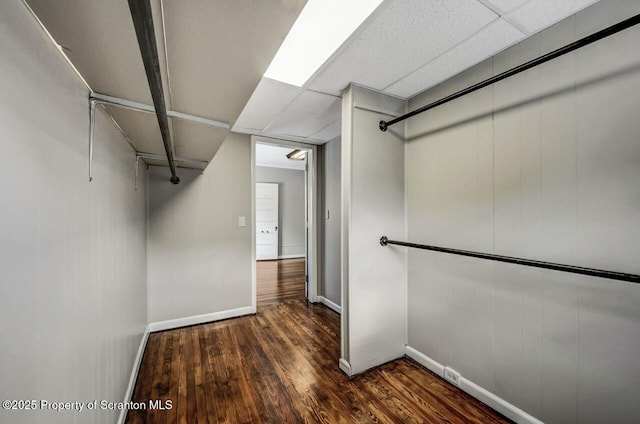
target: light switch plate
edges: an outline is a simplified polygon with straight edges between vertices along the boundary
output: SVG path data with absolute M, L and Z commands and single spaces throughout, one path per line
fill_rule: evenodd
M 241 228 L 242 227 L 246 226 L 246 218 L 244 216 L 240 216 L 238 220 L 238 224 Z

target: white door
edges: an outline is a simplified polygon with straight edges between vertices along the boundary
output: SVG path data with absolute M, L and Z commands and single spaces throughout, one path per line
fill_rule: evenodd
M 268 183 L 256 183 L 256 260 L 263 260 L 278 259 L 278 184 Z

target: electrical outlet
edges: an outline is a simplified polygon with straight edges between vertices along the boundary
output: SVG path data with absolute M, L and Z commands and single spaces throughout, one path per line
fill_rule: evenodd
M 459 386 L 460 375 L 461 374 L 451 368 L 445 366 L 444 371 L 444 378 L 456 386 Z

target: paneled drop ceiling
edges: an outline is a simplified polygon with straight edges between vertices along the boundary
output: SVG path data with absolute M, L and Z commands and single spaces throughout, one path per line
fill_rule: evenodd
M 340 107 L 326 109 L 328 104 L 339 101 L 342 92 L 351 82 L 404 99 L 408 99 L 471 67 L 526 38 L 598 1 L 590 0 L 385 0 L 369 17 L 301 88 L 263 78 L 233 128 L 234 131 L 291 139 L 320 144 L 340 135 Z M 308 114 L 303 119 L 301 110 Z
M 167 109 L 229 123 L 234 131 L 320 144 L 339 136 L 341 129 L 341 93 L 351 82 L 405 99 L 411 98 L 533 34 L 593 4 L 592 0 L 385 0 L 301 88 L 262 77 L 303 7 L 306 0 L 151 0 Z M 131 18 L 126 0 L 25 0 L 92 89 L 96 92 L 152 105 L 152 101 Z M 225 128 L 172 119 L 171 128 L 176 158 L 205 162 L 179 162 L 178 165 L 205 168 L 229 133 Z M 154 114 L 106 107 L 137 151 L 164 155 L 162 140 Z M 146 160 L 154 164 L 166 164 L 166 161 Z

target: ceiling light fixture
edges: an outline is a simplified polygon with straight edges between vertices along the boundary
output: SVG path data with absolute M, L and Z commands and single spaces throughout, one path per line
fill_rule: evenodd
M 298 17 L 264 75 L 269 78 L 300 87 L 304 84 L 337 49 L 384 0 L 350 0 L 346 2 L 342 0 L 309 0 Z
M 297 150 L 294 150 L 285 156 L 289 159 L 292 160 L 302 161 L 306 159 L 306 151 L 295 149 Z

